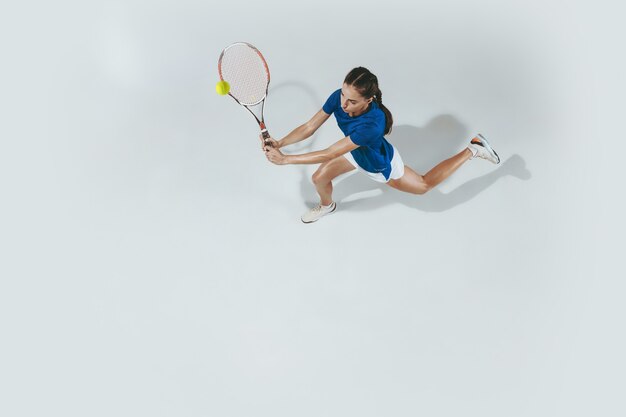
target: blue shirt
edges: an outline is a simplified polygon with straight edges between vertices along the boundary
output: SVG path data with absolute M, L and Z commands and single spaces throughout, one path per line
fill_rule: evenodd
M 388 180 L 391 172 L 391 160 L 393 156 L 393 147 L 384 137 L 386 119 L 385 114 L 375 101 L 371 102 L 369 109 L 364 113 L 355 117 L 351 117 L 341 108 L 341 88 L 330 95 L 322 109 L 327 114 L 334 114 L 339 127 L 345 136 L 349 136 L 352 142 L 360 147 L 350 152 L 358 165 L 366 171 L 374 173 L 382 173 Z

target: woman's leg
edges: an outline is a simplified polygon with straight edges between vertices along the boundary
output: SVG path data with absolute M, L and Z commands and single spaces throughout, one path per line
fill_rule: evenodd
M 343 155 L 322 164 L 319 167 L 312 176 L 312 180 L 320 197 L 321 204 L 326 206 L 332 204 L 332 192 L 333 188 L 332 184 L 332 180 L 342 174 L 346 173 L 355 169 L 355 168 Z
M 387 183 L 392 187 L 399 190 L 415 194 L 423 194 L 436 186 L 451 175 L 464 163 L 472 157 L 472 152 L 467 148 L 454 156 L 438 164 L 423 176 L 417 173 L 409 167 L 405 165 L 405 174 L 400 178 L 395 180 L 391 180 Z

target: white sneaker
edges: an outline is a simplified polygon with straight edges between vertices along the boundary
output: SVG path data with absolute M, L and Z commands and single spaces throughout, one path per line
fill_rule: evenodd
M 323 206 L 320 204 L 306 212 L 301 217 L 302 222 L 307 223 L 311 223 L 316 221 L 322 217 L 335 211 L 336 207 L 336 203 L 334 202 L 327 206 Z
M 490 161 L 495 164 L 500 164 L 500 159 L 498 155 L 485 138 L 479 132 L 470 142 L 469 146 L 467 147 L 471 150 L 473 155 L 470 159 L 477 157 L 485 159 Z

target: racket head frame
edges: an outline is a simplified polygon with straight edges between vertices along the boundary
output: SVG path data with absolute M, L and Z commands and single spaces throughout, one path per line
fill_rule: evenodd
M 234 99 L 239 104 L 247 109 L 255 118 L 261 129 L 262 134 L 265 140 L 270 139 L 270 135 L 267 131 L 264 121 L 264 106 L 267 96 L 269 88 L 269 84 L 271 79 L 269 68 L 263 54 L 254 46 L 246 42 L 236 42 L 223 49 L 218 60 L 218 71 L 220 80 L 225 81 L 222 71 L 222 61 L 224 56 L 228 50 L 234 47 L 246 46 L 253 50 L 258 56 L 265 70 L 267 77 L 267 81 L 264 95 L 257 101 L 253 103 L 244 104 L 229 92 L 228 95 Z M 260 118 L 249 108 L 257 105 L 261 102 L 261 107 Z

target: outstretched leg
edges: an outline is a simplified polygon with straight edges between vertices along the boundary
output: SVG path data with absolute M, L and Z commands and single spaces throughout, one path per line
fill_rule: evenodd
M 452 157 L 443 161 L 430 170 L 426 175 L 420 175 L 409 167 L 405 165 L 405 173 L 401 178 L 389 181 L 388 184 L 392 187 L 399 190 L 415 194 L 423 194 L 430 190 L 446 179 L 468 160 L 472 157 L 473 152 L 467 148 Z

